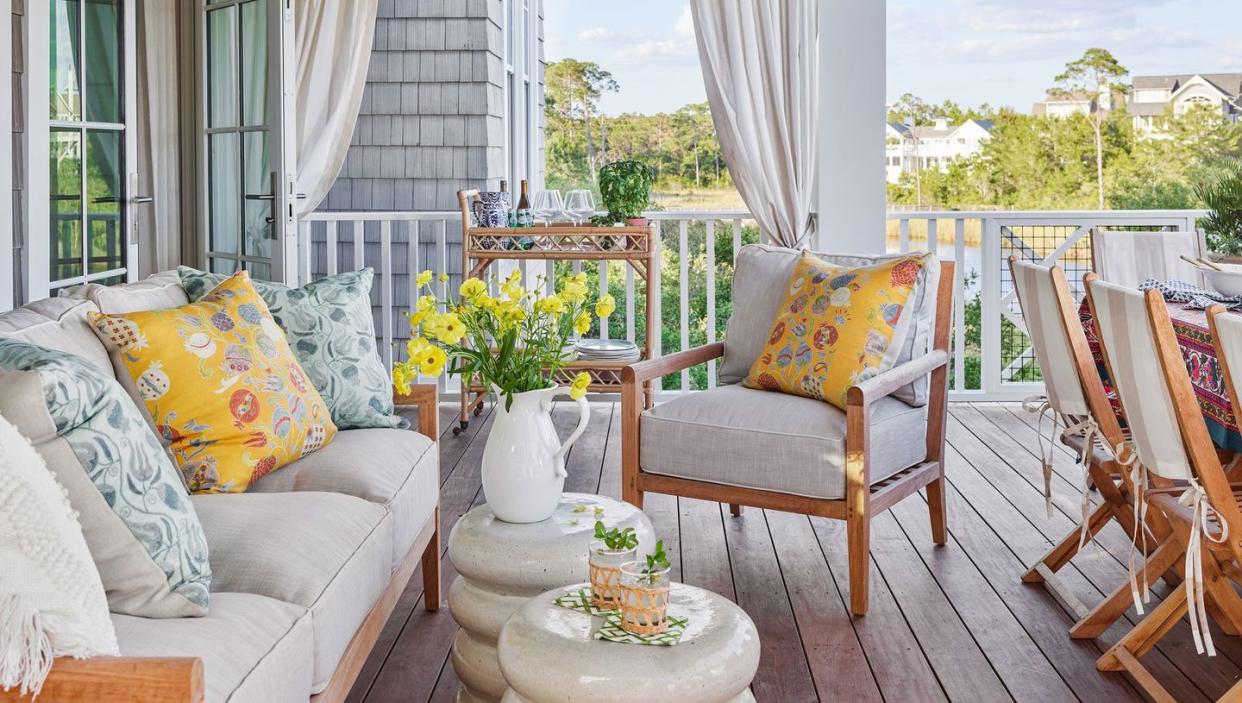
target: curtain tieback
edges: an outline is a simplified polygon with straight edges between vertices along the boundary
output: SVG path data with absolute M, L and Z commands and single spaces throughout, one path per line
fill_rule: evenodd
M 1191 530 L 1185 558 L 1185 580 L 1187 607 L 1197 653 L 1215 656 L 1215 651 L 1209 627 L 1204 593 L 1202 539 L 1207 539 L 1218 544 L 1224 543 L 1228 537 L 1228 525 L 1211 505 L 1202 486 L 1192 477 L 1189 486 L 1178 499 L 1179 504 L 1190 507 L 1192 514 Z M 1212 534 L 1209 519 L 1212 515 L 1216 516 L 1221 531 L 1216 536 Z

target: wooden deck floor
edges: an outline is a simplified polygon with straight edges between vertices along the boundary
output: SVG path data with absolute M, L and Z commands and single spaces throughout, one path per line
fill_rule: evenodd
M 735 519 L 717 504 L 650 494 L 646 510 L 669 548 L 676 579 L 715 591 L 739 603 L 755 620 L 761 636 L 762 660 L 752 689 L 759 701 L 1073 701 L 1143 700 L 1123 676 L 1097 672 L 1094 660 L 1138 618 L 1133 612 L 1097 642 L 1073 641 L 1067 635 L 1071 617 L 1041 588 L 1019 582 L 1023 569 L 1072 528 L 1079 513 L 1080 475 L 1067 451 L 1056 451 L 1055 517 L 1046 518 L 1033 417 L 1009 404 L 954 404 L 948 428 L 949 545 L 933 547 L 925 501 L 911 498 L 873 521 L 871 610 L 865 618 L 853 619 L 847 613 L 847 576 L 844 522 L 750 509 Z M 447 657 L 456 626 L 446 607 L 434 614 L 422 610 L 420 578 L 414 577 L 350 695 L 350 701 L 450 701 L 459 685 Z M 1242 638 L 1217 634 L 1218 657 L 1197 656 L 1185 620 L 1145 661 L 1179 701 L 1214 700 L 1242 675 Z M 571 452 L 566 490 L 620 496 L 619 413 L 615 403 L 593 404 L 590 427 Z M 479 464 L 490 418 L 483 416 L 457 438 L 446 432 L 441 440 L 442 517 L 444 533 L 461 514 L 482 501 Z M 1062 574 L 1081 601 L 1091 605 L 1126 578 L 1127 538 L 1114 524 Z M 553 414 L 564 435 L 572 421 L 567 406 Z M 445 590 L 456 574 L 445 557 Z M 442 427 L 451 427 L 452 408 L 443 406 Z

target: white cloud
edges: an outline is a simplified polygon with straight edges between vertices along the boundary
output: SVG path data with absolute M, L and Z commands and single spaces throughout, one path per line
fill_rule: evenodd
M 597 41 L 611 39 L 616 35 L 605 27 L 595 27 L 579 31 L 576 36 L 579 41 Z
M 679 62 L 685 59 L 696 56 L 694 45 L 683 40 L 646 40 L 633 45 L 620 48 L 614 54 L 614 58 L 620 63 L 628 65 L 670 62 Z
M 693 40 L 695 36 L 692 13 L 689 4 L 686 4 L 681 12 L 675 25 L 675 29 L 678 35 L 684 39 Z

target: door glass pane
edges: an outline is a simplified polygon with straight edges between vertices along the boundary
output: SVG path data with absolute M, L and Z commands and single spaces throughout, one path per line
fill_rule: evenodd
M 253 280 L 259 280 L 268 281 L 272 280 L 271 265 L 265 263 L 249 262 L 246 267 L 250 275 Z
M 87 130 L 87 192 L 88 202 L 87 217 L 89 257 L 88 262 L 88 273 L 96 273 L 121 268 L 124 264 L 124 228 L 121 216 L 122 182 L 121 133 L 114 131 Z
M 54 120 L 80 120 L 81 116 L 79 70 L 80 20 L 80 8 L 77 0 L 52 0 L 49 19 L 50 29 L 50 118 Z
M 210 264 L 210 271 L 213 273 L 231 275 L 237 271 L 237 261 L 230 259 L 216 258 L 212 257 Z
M 244 133 L 245 153 L 245 191 L 248 196 L 270 195 L 272 191 L 272 182 L 268 146 L 268 135 L 266 131 Z M 273 201 L 269 199 L 258 200 L 252 197 L 245 200 L 245 254 L 252 256 L 270 257 L 271 252 L 272 223 L 268 221 L 271 217 Z
M 209 134 L 209 250 L 226 253 L 239 254 L 239 232 L 241 220 L 239 209 L 240 195 L 240 135 L 236 133 Z
M 123 45 L 121 15 L 117 0 L 87 0 L 85 6 L 85 49 L 86 61 L 85 112 L 87 121 L 117 123 L 121 121 L 121 88 L 119 51 Z
M 257 0 L 241 5 L 241 68 L 243 125 L 260 125 L 266 123 L 268 97 L 267 92 L 268 63 L 267 48 L 268 31 L 266 3 Z
M 51 224 L 50 280 L 55 281 L 82 275 L 81 141 L 79 131 L 75 129 L 51 129 L 50 136 L 49 188 L 51 196 Z
M 236 36 L 236 6 L 227 6 L 207 13 L 207 57 L 208 83 L 207 87 L 208 127 L 225 127 L 238 125 L 238 92 Z

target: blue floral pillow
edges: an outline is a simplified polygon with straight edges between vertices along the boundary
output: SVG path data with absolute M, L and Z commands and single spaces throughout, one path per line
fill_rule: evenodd
M 294 354 L 327 405 L 334 423 L 339 429 L 407 426 L 407 421 L 394 415 L 391 380 L 377 352 L 370 299 L 373 269 L 366 268 L 319 279 L 295 289 L 278 283 L 254 280 L 253 285 L 268 306 L 277 324 L 284 330 Z M 177 271 L 190 302 L 196 302 L 228 277 L 181 266 Z
M 206 615 L 211 576 L 206 539 L 179 472 L 136 405 L 115 379 L 78 356 L 9 338 L 0 338 L 0 412 L 36 447 L 69 495 L 107 594 L 110 611 L 152 618 Z

